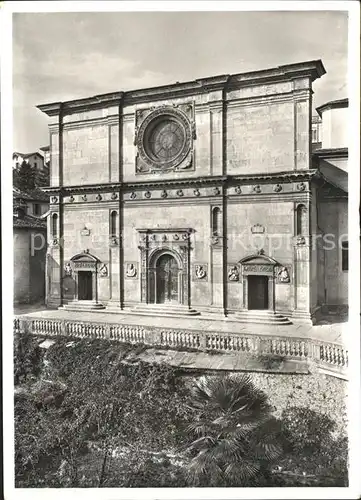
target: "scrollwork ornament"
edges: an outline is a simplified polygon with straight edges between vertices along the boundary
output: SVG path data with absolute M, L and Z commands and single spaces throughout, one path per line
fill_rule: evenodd
M 166 190 L 162 190 L 161 194 L 161 198 L 167 198 L 168 195 Z
M 97 202 L 98 201 L 101 201 L 102 199 L 102 197 L 99 193 L 96 197 Z
M 261 189 L 260 185 L 257 185 L 253 187 L 253 191 L 256 193 L 261 193 Z
M 132 199 L 132 200 L 136 199 L 137 196 L 135 192 L 132 192 L 130 195 L 130 199 Z
M 180 189 L 176 191 L 176 193 L 178 197 L 182 197 L 184 194 L 182 189 Z
M 195 196 L 199 197 L 200 196 L 200 192 L 199 189 L 195 189 L 193 192 Z
M 241 194 L 242 192 L 242 190 L 240 186 L 236 186 L 234 190 L 236 194 Z
M 273 192 L 278 192 L 282 191 L 282 186 L 280 184 L 276 184 L 273 189 L 275 191 Z
M 144 197 L 148 199 L 151 198 L 151 192 L 150 191 L 146 191 L 144 194 Z
M 84 201 L 87 201 L 87 196 L 85 193 L 82 197 L 83 202 Z
M 116 200 L 118 196 L 117 193 L 113 192 L 111 196 L 112 201 L 113 200 Z
M 305 191 L 306 187 L 306 184 L 303 182 L 297 184 L 297 189 L 300 191 Z
M 74 196 L 72 194 L 69 199 L 69 200 L 72 204 L 75 200 Z

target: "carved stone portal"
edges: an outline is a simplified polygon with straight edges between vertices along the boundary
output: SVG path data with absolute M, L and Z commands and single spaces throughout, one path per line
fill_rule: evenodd
M 190 305 L 190 264 L 189 266 L 191 245 L 190 235 L 193 231 L 189 228 L 183 229 L 156 228 L 154 229 L 138 229 L 139 237 L 140 263 L 141 303 L 172 303 L 177 304 Z
M 243 310 L 266 310 L 275 311 L 275 282 L 279 277 L 280 269 L 287 269 L 282 266 L 275 260 L 268 256 L 259 254 L 246 257 L 239 262 L 241 269 L 243 288 Z M 284 283 L 289 283 L 289 281 L 284 281 Z

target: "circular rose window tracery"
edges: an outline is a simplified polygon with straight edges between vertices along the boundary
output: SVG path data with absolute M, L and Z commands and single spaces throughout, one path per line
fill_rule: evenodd
M 164 170 L 176 167 L 186 158 L 190 150 L 191 144 L 191 129 L 189 120 L 183 113 L 173 108 L 163 108 L 150 113 L 141 124 L 139 128 L 137 143 L 139 154 L 143 161 L 151 168 Z
M 181 152 L 183 148 L 185 140 L 185 133 L 184 129 L 180 123 L 174 120 L 166 118 L 167 119 L 161 119 L 154 124 L 147 133 L 145 139 L 145 147 L 146 151 L 151 158 L 156 161 L 170 161 L 177 157 Z

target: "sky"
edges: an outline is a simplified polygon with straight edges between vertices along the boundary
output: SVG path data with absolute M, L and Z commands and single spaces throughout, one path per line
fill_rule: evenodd
M 191 80 L 212 75 L 238 73 L 269 68 L 302 61 L 321 59 L 328 73 L 314 83 L 314 107 L 331 100 L 347 97 L 347 37 L 348 25 L 347 12 L 334 11 L 254 12 L 191 12 L 169 12 L 15 13 L 13 19 L 13 150 L 25 153 L 35 151 L 49 143 L 48 117 L 35 108 L 40 104 L 75 99 L 110 92 L 143 88 Z

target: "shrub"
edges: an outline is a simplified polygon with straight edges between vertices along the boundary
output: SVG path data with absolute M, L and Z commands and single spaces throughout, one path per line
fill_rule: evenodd
M 17 385 L 26 382 L 29 378 L 38 376 L 41 369 L 42 356 L 40 347 L 39 347 L 37 339 L 30 334 L 20 332 L 22 333 L 16 333 L 14 337 L 14 352 L 13 356 L 14 362 L 14 384 Z

